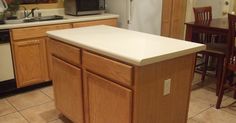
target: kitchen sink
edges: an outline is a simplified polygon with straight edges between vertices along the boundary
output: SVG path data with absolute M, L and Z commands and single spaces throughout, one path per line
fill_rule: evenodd
M 37 22 L 44 21 L 57 20 L 66 19 L 62 16 L 56 15 L 51 15 L 53 16 L 49 16 L 35 17 L 29 18 L 17 19 L 13 19 L 5 20 L 5 23 L 8 24 L 13 24 L 24 23 Z
M 63 18 L 65 17 L 57 15 L 53 15 L 51 16 L 44 16 L 40 17 L 28 18 L 23 20 L 24 23 L 34 22 L 43 21 L 57 20 L 65 19 Z

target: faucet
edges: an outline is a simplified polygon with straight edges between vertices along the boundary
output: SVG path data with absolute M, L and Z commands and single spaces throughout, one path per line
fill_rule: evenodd
M 35 12 L 34 14 L 35 10 L 39 10 L 39 8 L 37 7 L 30 10 L 32 11 L 28 14 L 30 15 L 31 13 L 33 18 L 34 16 Z
M 35 10 L 39 10 L 39 8 L 37 7 L 31 9 L 29 13 L 28 11 L 23 5 L 22 8 L 24 8 L 24 17 L 27 18 L 28 18 L 31 14 L 33 18 L 35 15 Z

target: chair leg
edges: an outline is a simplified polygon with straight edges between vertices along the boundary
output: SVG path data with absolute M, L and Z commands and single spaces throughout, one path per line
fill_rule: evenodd
M 216 109 L 219 109 L 221 105 L 222 100 L 224 93 L 225 88 L 224 87 L 226 77 L 227 73 L 226 70 L 222 69 L 224 70 L 223 73 L 222 78 L 219 84 L 220 86 L 219 90 L 218 97 L 216 105 Z
M 209 58 L 208 55 L 205 55 L 204 67 L 203 68 L 201 82 L 202 80 L 202 85 L 203 83 L 204 79 L 205 81 L 206 72 L 207 74 L 208 61 Z
M 224 57 L 220 58 L 218 58 L 218 64 L 217 65 L 218 67 L 216 71 L 217 75 L 216 91 L 216 96 L 220 95 L 219 94 L 220 84 L 222 79 L 222 75 L 223 71 L 222 73 L 223 67 L 223 65 Z
M 216 105 L 216 109 L 219 109 L 221 105 L 222 100 L 224 93 L 224 86 L 223 88 L 224 84 L 221 82 L 220 90 L 218 94 L 218 97 Z

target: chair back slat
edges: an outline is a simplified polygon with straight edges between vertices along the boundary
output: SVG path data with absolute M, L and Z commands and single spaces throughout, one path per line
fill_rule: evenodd
M 203 7 L 193 8 L 195 17 L 195 22 L 204 23 L 208 22 L 212 20 L 212 8 L 209 6 L 205 7 Z

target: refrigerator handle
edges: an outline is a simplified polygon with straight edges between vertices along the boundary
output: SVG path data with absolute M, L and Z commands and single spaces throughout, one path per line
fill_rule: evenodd
M 133 13 L 132 8 L 132 4 L 133 0 L 127 0 L 128 4 L 127 2 L 128 10 L 128 18 L 127 23 L 130 24 L 131 24 L 132 20 L 132 13 L 133 15 L 132 11 Z

